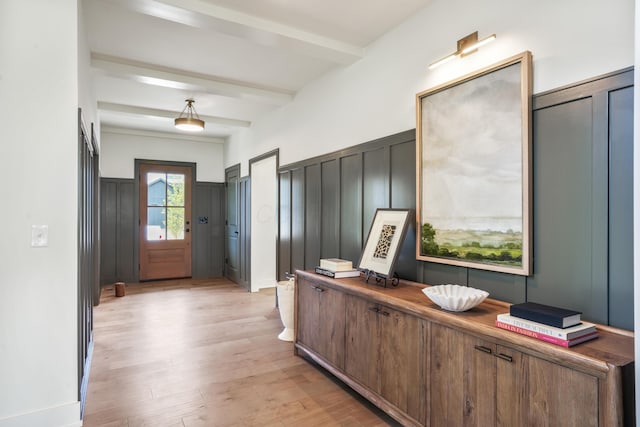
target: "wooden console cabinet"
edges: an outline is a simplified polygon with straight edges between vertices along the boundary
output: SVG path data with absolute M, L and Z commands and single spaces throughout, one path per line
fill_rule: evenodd
M 598 339 L 567 349 L 499 329 L 494 324 L 497 314 L 508 312 L 508 303 L 488 299 L 476 308 L 463 313 L 448 313 L 431 302 L 420 290 L 427 285 L 403 281 L 395 288 L 383 288 L 356 278 L 334 280 L 309 272 L 297 271 L 296 302 L 296 330 L 295 351 L 315 361 L 404 425 L 445 426 L 613 426 L 634 425 L 634 377 L 633 334 L 600 325 Z

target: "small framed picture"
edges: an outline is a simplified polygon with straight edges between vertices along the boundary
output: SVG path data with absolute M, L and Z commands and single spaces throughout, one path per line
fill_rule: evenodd
M 394 268 L 402 242 L 406 233 L 408 223 L 411 211 L 402 209 L 388 209 L 378 208 L 376 212 L 370 228 L 369 232 L 358 266 L 359 269 L 376 273 L 377 277 L 392 278 L 394 273 Z

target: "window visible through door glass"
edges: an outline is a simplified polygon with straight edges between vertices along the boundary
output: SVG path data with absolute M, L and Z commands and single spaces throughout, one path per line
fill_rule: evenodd
M 184 240 L 185 213 L 185 176 L 182 174 L 149 172 L 147 175 L 147 229 L 146 237 L 148 241 L 169 240 Z

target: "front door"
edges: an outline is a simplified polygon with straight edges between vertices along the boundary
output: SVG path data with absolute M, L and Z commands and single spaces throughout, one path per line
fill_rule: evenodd
M 191 277 L 191 191 L 192 169 L 189 167 L 149 164 L 142 163 L 140 167 L 140 204 L 139 261 L 140 267 L 139 276 L 140 280 L 148 280 Z

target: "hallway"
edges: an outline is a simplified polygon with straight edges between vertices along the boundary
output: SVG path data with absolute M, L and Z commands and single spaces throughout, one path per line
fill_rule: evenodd
M 378 426 L 393 425 L 393 421 L 329 375 L 302 359 L 294 356 L 292 344 L 278 340 L 277 335 L 282 328 L 278 312 L 274 307 L 274 288 L 256 293 L 248 293 L 237 285 L 225 279 L 188 279 L 127 285 L 125 298 L 115 298 L 113 286 L 103 288 L 100 305 L 94 309 L 94 349 L 83 425 L 88 427 L 109 426 L 174 426 L 179 427 L 208 426 Z

